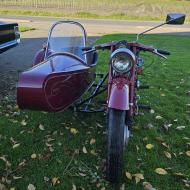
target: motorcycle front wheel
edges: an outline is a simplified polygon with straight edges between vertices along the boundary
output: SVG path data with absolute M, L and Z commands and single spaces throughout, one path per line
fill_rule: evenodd
M 108 111 L 108 116 L 107 141 L 107 151 L 106 170 L 106 174 L 107 180 L 113 183 L 118 183 L 122 175 L 123 171 L 123 162 L 124 142 L 124 137 L 125 123 L 126 111 L 109 108 Z

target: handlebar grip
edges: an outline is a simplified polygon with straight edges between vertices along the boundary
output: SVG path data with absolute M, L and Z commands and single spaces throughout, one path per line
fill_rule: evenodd
M 157 52 L 164 55 L 170 55 L 170 52 L 164 50 L 158 49 L 157 48 Z

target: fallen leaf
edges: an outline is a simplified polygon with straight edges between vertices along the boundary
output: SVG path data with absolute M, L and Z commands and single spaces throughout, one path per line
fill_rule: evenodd
M 144 178 L 144 176 L 142 174 L 138 173 L 136 174 L 131 175 L 135 177 L 136 184 L 137 183 L 139 183 L 141 179 L 142 181 Z
M 173 173 L 173 175 L 181 177 L 187 176 L 186 175 L 180 172 L 176 172 L 178 173 Z
M 95 156 L 99 155 L 94 151 L 96 150 L 91 150 L 90 153 Z
M 150 111 L 151 114 L 154 114 L 155 112 L 152 108 Z
M 26 126 L 27 124 L 28 123 L 24 120 L 22 120 L 21 123 L 22 126 Z
M 125 173 L 125 174 L 128 179 L 131 180 L 132 180 L 132 174 L 128 172 Z
M 49 182 L 50 179 L 48 177 L 44 176 L 44 180 L 45 182 Z
M 90 141 L 90 145 L 97 143 L 96 142 L 96 141 L 93 137 Z
M 71 127 L 70 132 L 75 135 L 78 133 L 78 130 L 74 128 L 72 128 Z
M 79 172 L 79 174 L 80 176 L 85 177 L 87 175 L 84 173 Z
M 46 129 L 44 127 L 41 123 L 39 126 L 39 129 L 43 131 L 44 130 Z
M 162 168 L 157 168 L 156 167 L 155 172 L 160 175 L 164 175 L 168 174 L 166 170 Z
M 86 147 L 84 146 L 82 150 L 83 150 L 83 153 L 87 154 L 88 153 Z
M 135 177 L 136 177 L 142 180 L 144 179 L 144 178 L 143 174 L 139 173 L 131 175 Z
M 29 184 L 27 188 L 27 190 L 36 190 L 36 188 L 33 184 Z
M 11 163 L 7 160 L 5 156 L 1 156 L 3 157 L 0 157 L 0 160 L 4 161 L 7 167 L 11 167 Z
M 37 156 L 34 152 L 31 156 L 32 159 L 36 159 L 37 157 Z
M 164 142 L 163 141 L 162 145 L 167 148 L 169 149 L 169 145 L 168 145 Z
M 21 176 L 13 176 L 14 181 L 15 180 L 18 180 L 24 178 Z
M 15 144 L 11 147 L 14 149 L 19 147 L 20 145 L 20 143 L 16 143 L 18 144 Z
M 167 132 L 172 125 L 173 124 L 171 124 L 164 124 L 163 127 Z
M 103 128 L 103 126 L 101 124 L 97 123 L 97 126 L 101 128 Z
M 55 185 L 60 183 L 59 177 L 55 177 L 53 178 L 52 179 L 52 183 L 54 187 Z
M 176 128 L 176 129 L 181 131 L 182 130 L 186 128 L 185 126 L 179 126 L 177 127 Z
M 146 147 L 146 149 L 150 150 L 155 147 L 153 146 L 155 145 L 150 144 L 147 144 Z
M 72 185 L 72 190 L 77 190 L 77 188 L 75 184 Z
M 144 190 L 152 190 L 153 188 L 153 186 L 148 182 L 143 182 L 143 184 Z
M 120 188 L 120 190 L 125 190 L 125 184 L 124 182 Z
M 0 183 L 0 190 L 7 190 L 7 189 L 5 185 Z
M 186 151 L 186 154 L 189 158 L 190 156 L 190 151 Z
M 161 116 L 157 115 L 159 116 L 154 117 L 158 120 L 162 119 L 162 116 Z
M 164 151 L 165 156 L 170 159 L 172 158 L 170 157 L 172 157 L 170 153 L 166 151 Z

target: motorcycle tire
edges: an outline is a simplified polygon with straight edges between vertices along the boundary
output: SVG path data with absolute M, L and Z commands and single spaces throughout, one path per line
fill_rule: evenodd
M 123 162 L 124 142 L 124 133 L 125 123 L 126 111 L 109 108 L 108 111 L 108 116 L 107 141 L 107 151 L 106 170 L 106 174 L 107 180 L 113 183 L 117 183 L 119 182 L 123 172 Z

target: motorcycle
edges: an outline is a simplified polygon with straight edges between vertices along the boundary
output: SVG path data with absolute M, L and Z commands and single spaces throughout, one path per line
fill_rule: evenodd
M 86 43 L 87 37 L 84 27 L 80 23 L 73 21 L 60 21 L 55 23 L 50 30 L 47 42 L 43 48 L 36 54 L 33 67 L 23 72 L 20 76 L 17 89 L 17 101 L 20 108 L 25 109 L 32 109 L 53 112 L 61 111 L 69 107 L 74 109 L 74 111 L 78 111 L 86 113 L 102 112 L 106 112 L 107 118 L 107 147 L 106 170 L 106 178 L 111 182 L 118 183 L 122 175 L 124 151 L 124 147 L 126 146 L 131 135 L 133 120 L 138 113 L 139 108 L 137 91 L 141 88 L 148 88 L 141 86 L 137 75 L 143 72 L 144 61 L 140 56 L 140 52 L 144 51 L 149 52 L 166 59 L 170 52 L 142 44 L 137 42 L 140 36 L 154 29 L 166 24 L 175 24 L 180 25 L 184 23 L 185 19 L 185 14 L 172 13 L 167 15 L 166 21 L 164 23 L 138 34 L 135 42 L 129 42 L 125 40 L 96 45 L 88 48 Z M 98 55 L 97 50 L 109 50 L 111 53 L 109 64 L 109 71 L 105 74 L 95 74 Z M 107 93 L 107 101 L 101 106 L 97 108 L 93 102 L 94 98 L 106 91 Z M 97 83 L 97 78 L 100 78 Z

